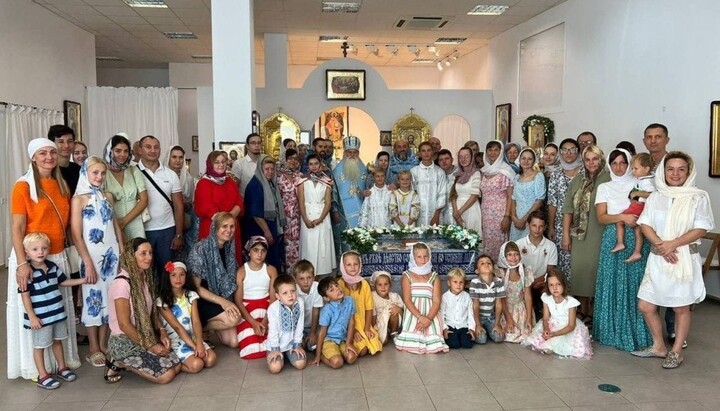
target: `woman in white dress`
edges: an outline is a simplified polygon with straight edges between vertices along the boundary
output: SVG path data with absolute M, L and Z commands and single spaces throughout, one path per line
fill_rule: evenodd
M 689 333 L 691 318 L 690 305 L 704 301 L 706 293 L 702 275 L 701 258 L 698 252 L 699 241 L 708 231 L 714 229 L 714 219 L 708 193 L 695 187 L 696 171 L 692 158 L 683 152 L 674 151 L 668 153 L 657 168 L 655 179 L 657 191 L 651 194 L 637 223 L 652 246 L 644 276 L 638 292 L 638 308 L 642 313 L 653 337 L 653 345 L 643 350 L 631 352 L 636 356 L 648 358 L 655 357 L 665 358 L 662 366 L 667 369 L 676 368 L 682 363 L 682 346 Z M 662 334 L 662 323 L 657 311 L 659 305 L 675 310 L 676 318 L 676 340 L 668 353 Z
M 456 224 L 468 229 L 474 230 L 478 233 L 482 233 L 482 226 L 481 209 L 479 204 L 481 179 L 481 174 L 476 168 L 471 148 L 463 147 L 458 152 L 458 170 L 455 174 L 455 181 L 450 191 L 450 198 L 452 206 L 452 217 Z
M 332 179 L 320 169 L 320 160 L 316 154 L 307 155 L 307 162 L 309 171 L 305 179 L 301 179 L 297 187 L 297 191 L 302 221 L 300 233 L 300 240 L 301 258 L 309 261 L 314 265 L 316 275 L 330 274 L 336 265 L 332 227 L 329 216 L 332 199 Z

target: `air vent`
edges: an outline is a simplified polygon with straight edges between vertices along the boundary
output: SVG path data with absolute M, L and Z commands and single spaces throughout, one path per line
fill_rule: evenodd
M 509 6 L 503 5 L 477 5 L 470 10 L 467 14 L 470 15 L 500 15 L 509 9 Z
M 453 38 L 441 37 L 434 41 L 434 44 L 460 44 L 466 40 L 468 39 L 466 38 Z
M 429 17 L 417 16 L 403 16 L 395 22 L 395 28 L 410 30 L 437 30 L 441 29 L 450 22 L 450 17 L 446 16 Z
M 119 57 L 111 56 L 97 56 L 96 59 L 98 61 L 123 61 L 123 59 Z
M 197 36 L 192 32 L 164 32 L 163 34 L 167 37 L 171 39 L 197 39 Z
M 339 2 L 324 1 L 322 4 L 322 12 L 337 13 L 356 13 L 359 11 L 361 4 L 360 2 Z
M 431 64 L 435 62 L 435 59 L 425 58 L 417 58 L 413 60 L 412 59 L 411 63 L 416 64 Z
M 191 57 L 194 59 L 203 60 L 207 60 L 212 59 L 212 55 L 192 55 Z
M 327 42 L 331 43 L 335 42 L 340 43 L 346 41 L 348 38 L 348 36 L 344 36 L 326 35 L 323 35 L 319 36 L 319 42 Z

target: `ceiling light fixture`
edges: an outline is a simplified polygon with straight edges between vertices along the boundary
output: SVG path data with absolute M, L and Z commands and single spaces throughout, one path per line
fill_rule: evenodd
M 323 35 L 319 36 L 319 42 L 330 43 L 341 43 L 347 40 L 348 36 L 326 35 Z
M 509 6 L 503 5 L 477 5 L 470 10 L 467 14 L 470 15 L 486 15 L 495 16 L 500 15 L 509 9 Z
M 351 44 L 349 52 L 354 55 L 357 55 L 358 53 L 358 48 Z
M 437 67 L 439 71 L 443 71 L 444 67 L 443 68 L 442 62 L 438 62 L 437 65 Z
M 167 37 L 171 39 L 197 39 L 197 36 L 192 32 L 164 32 L 163 34 Z
M 434 41 L 434 44 L 460 44 L 464 42 L 468 38 L 452 37 L 441 37 Z
M 394 56 L 398 56 L 397 55 L 399 51 L 398 47 L 395 45 L 387 45 L 385 46 L 389 53 Z
M 451 64 L 450 60 L 445 60 L 445 64 L 446 66 L 450 66 Z
M 169 8 L 162 0 L 122 0 L 129 6 L 135 8 Z
M 407 47 L 411 54 L 413 54 L 417 57 L 418 57 L 421 51 L 416 45 L 408 45 Z
M 340 2 L 322 1 L 322 12 L 335 13 L 356 13 L 359 11 L 361 4 L 360 2 Z
M 435 62 L 435 60 L 434 59 L 424 58 L 417 58 L 411 61 L 412 64 L 431 64 Z

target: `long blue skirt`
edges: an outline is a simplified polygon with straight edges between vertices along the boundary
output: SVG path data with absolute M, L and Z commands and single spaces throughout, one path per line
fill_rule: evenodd
M 650 243 L 645 239 L 642 249 L 642 258 L 638 261 L 629 264 L 624 261 L 632 254 L 635 244 L 635 234 L 633 229 L 625 226 L 625 249 L 616 253 L 610 253 L 611 249 L 615 247 L 617 230 L 615 224 L 608 224 L 603 233 L 596 283 L 595 304 L 592 334 L 594 339 L 601 344 L 613 346 L 621 350 L 628 351 L 637 350 L 652 344 L 652 339 L 644 320 L 637 307 L 637 294 L 644 273 L 648 255 L 650 251 Z

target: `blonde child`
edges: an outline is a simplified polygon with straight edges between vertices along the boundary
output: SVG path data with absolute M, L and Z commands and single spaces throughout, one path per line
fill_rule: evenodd
M 505 332 L 505 342 L 519 343 L 528 336 L 534 324 L 534 313 L 532 307 L 531 287 L 534 281 L 534 276 L 531 270 L 522 264 L 519 248 L 515 242 L 510 241 L 503 244 L 500 249 L 499 260 L 499 266 L 503 272 L 502 278 L 506 296 L 503 300 L 503 315 L 501 322 Z
M 404 307 L 402 300 L 399 294 L 391 291 L 392 283 L 392 279 L 390 273 L 383 271 L 377 271 L 372 274 L 371 279 L 375 288 L 372 294 L 375 306 L 373 318 L 373 323 L 378 333 L 381 343 L 384 345 L 393 337 L 399 332 L 402 319 L 402 314 Z
M 389 208 L 390 200 L 393 194 L 385 185 L 386 169 L 378 168 L 373 173 L 373 178 L 374 184 L 369 190 L 369 196 L 364 199 L 362 206 L 359 227 L 386 227 L 391 225 L 389 213 Z
M 361 274 L 362 266 L 360 254 L 354 251 L 348 251 L 341 256 L 340 263 L 340 269 L 342 276 L 338 283 L 345 295 L 352 297 L 354 299 L 356 310 L 354 317 L 355 332 L 354 335 L 354 344 L 358 351 L 358 356 L 362 357 L 368 353 L 372 355 L 382 351 L 382 344 L 379 339 L 377 331 L 372 325 L 372 321 L 374 309 L 374 303 L 369 283 L 363 279 Z
M 49 253 L 50 241 L 49 237 L 43 233 L 30 233 L 23 238 L 23 245 L 26 255 L 29 260 L 18 265 L 30 264 L 31 271 L 31 281 L 24 292 L 19 291 L 25 311 L 23 322 L 24 329 L 31 329 L 33 349 L 33 357 L 38 373 L 37 386 L 44 389 L 53 390 L 59 387 L 60 383 L 55 377 L 67 382 L 71 382 L 77 380 L 77 375 L 67 367 L 64 358 L 62 341 L 68 338 L 65 309 L 60 291 L 58 286 L 69 287 L 84 284 L 87 279 L 69 279 L 56 264 L 46 259 Z M 44 357 L 45 349 L 51 346 L 58 368 L 54 376 L 50 376 L 46 370 Z
M 202 338 L 202 326 L 198 309 L 198 303 L 199 297 L 191 277 L 187 272 L 187 268 L 184 263 L 178 261 L 166 263 L 164 272 L 161 276 L 159 291 L 156 306 L 160 308 L 162 323 L 167 332 L 170 339 L 172 349 L 182 363 L 182 371 L 189 373 L 198 373 L 204 368 L 211 368 L 216 364 L 217 358 L 215 353 Z
M 405 307 L 402 324 L 402 331 L 395 339 L 395 345 L 398 350 L 419 354 L 446 352 L 450 349 L 443 339 L 443 320 L 438 314 L 441 306 L 442 294 L 440 280 L 438 274 L 432 270 L 431 251 L 425 243 L 416 243 L 411 249 L 407 271 L 402 274 L 402 294 Z
M 355 330 L 354 322 L 355 306 L 353 298 L 346 298 L 336 279 L 329 276 L 321 280 L 318 285 L 318 291 L 323 298 L 325 304 L 321 310 L 318 322 L 320 327 L 318 335 L 318 342 L 315 356 L 310 364 L 318 366 L 321 361 L 328 366 L 335 369 L 340 368 L 345 364 L 354 364 L 358 357 L 356 348 L 353 343 Z
M 389 215 L 393 223 L 402 226 L 414 226 L 420 215 L 420 198 L 418 194 L 412 187 L 412 175 L 409 170 L 398 172 L 397 176 L 399 187 L 391 193 L 389 205 Z
M 642 213 L 646 201 L 651 192 L 655 191 L 654 182 L 654 175 L 651 173 L 654 166 L 654 161 L 651 155 L 647 153 L 639 153 L 632 157 L 631 163 L 633 176 L 638 180 L 630 194 L 631 204 L 622 214 L 630 214 L 638 216 Z M 624 261 L 628 263 L 640 260 L 642 257 L 641 251 L 644 238 L 642 234 L 641 228 L 639 225 L 634 228 L 635 238 L 635 243 L 633 253 Z M 615 247 L 611 250 L 612 254 L 625 249 L 625 226 L 623 222 L 616 223 L 617 233 L 617 239 Z
M 460 268 L 453 268 L 447 273 L 448 290 L 443 294 L 442 298 L 441 311 L 444 323 L 443 335 L 446 343 L 451 349 L 460 348 L 472 348 L 476 342 L 475 330 L 476 326 L 473 314 L 473 302 L 469 294 L 464 289 L 466 281 L 465 272 Z
M 268 370 L 275 375 L 283 369 L 285 357 L 295 369 L 302 370 L 307 366 L 306 354 L 302 347 L 304 315 L 303 301 L 297 296 L 295 279 L 288 275 L 279 275 L 273 283 L 273 289 L 276 299 L 269 307 L 267 312 L 268 322 L 268 333 L 267 344 L 269 351 L 267 358 Z
M 576 320 L 577 308 L 580 304 L 578 300 L 567 295 L 567 280 L 562 272 L 553 269 L 548 272 L 545 289 L 541 298 L 543 302 L 543 321 L 536 324 L 531 334 L 522 344 L 544 354 L 554 353 L 562 357 L 569 357 L 581 359 L 590 359 L 593 353 L 590 336 L 587 328 L 584 323 Z
M 471 297 L 473 300 L 473 314 L 476 325 L 476 343 L 481 344 L 485 344 L 488 339 L 498 343 L 503 341 L 505 336 L 500 321 L 503 310 L 503 301 L 506 296 L 505 289 L 502 280 L 495 277 L 493 260 L 487 255 L 483 254 L 478 257 L 475 262 L 475 272 L 478 277 L 472 280 L 469 288 Z
M 318 291 L 318 283 L 315 279 L 315 274 L 313 265 L 308 260 L 300 260 L 293 265 L 293 274 L 298 287 L 297 292 L 298 298 L 303 301 L 304 311 L 303 342 L 304 349 L 311 352 L 315 351 L 317 345 L 318 327 L 318 321 L 320 310 L 323 306 L 323 300 Z

